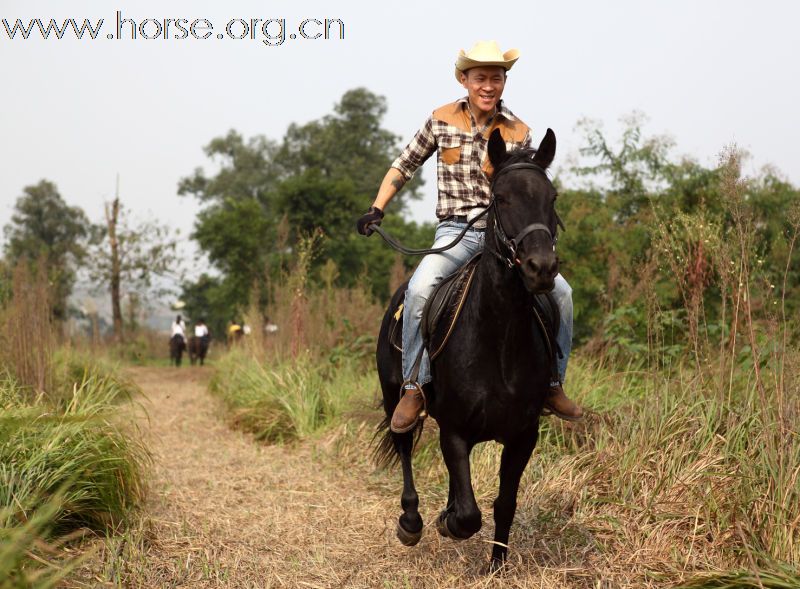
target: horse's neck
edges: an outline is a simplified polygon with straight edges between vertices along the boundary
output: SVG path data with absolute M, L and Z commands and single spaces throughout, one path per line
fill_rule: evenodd
M 524 287 L 516 269 L 508 267 L 496 254 L 495 244 L 487 241 L 494 238 L 487 227 L 486 242 L 481 259 L 476 270 L 474 289 L 476 293 L 475 301 L 479 312 L 482 316 L 489 316 L 508 317 L 509 313 L 530 311 L 530 296 Z

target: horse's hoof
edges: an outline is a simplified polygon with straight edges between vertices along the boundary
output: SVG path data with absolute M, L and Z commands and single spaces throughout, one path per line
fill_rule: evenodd
M 447 518 L 450 513 L 447 511 L 443 511 L 437 519 L 437 529 L 440 535 L 447 538 L 457 541 L 461 541 L 465 538 L 461 538 L 452 533 L 447 523 Z
M 500 575 L 508 570 L 507 563 L 505 559 L 499 559 L 493 557 L 490 561 L 487 571 L 487 575 Z
M 403 545 L 408 546 L 413 546 L 417 544 L 420 540 L 422 536 L 422 529 L 417 532 L 410 532 L 404 529 L 398 521 L 396 532 L 397 537 Z

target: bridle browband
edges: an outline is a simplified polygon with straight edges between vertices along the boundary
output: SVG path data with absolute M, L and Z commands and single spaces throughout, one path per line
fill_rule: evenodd
M 564 225 L 556 213 L 557 225 L 555 233 L 547 226 L 541 223 L 532 223 L 522 228 L 513 238 L 509 239 L 503 228 L 496 210 L 493 220 L 493 231 L 498 248 L 502 244 L 509 254 L 505 256 L 497 251 L 492 252 L 511 269 L 520 263 L 517 258 L 517 250 L 519 246 L 526 237 L 536 231 L 542 231 L 546 232 L 552 244 L 553 250 L 555 251 L 557 240 L 557 228 Z M 500 169 L 492 179 L 491 186 L 493 197 L 486 211 L 497 204 L 494 196 L 494 186 L 500 176 L 511 170 L 529 169 L 539 172 L 549 181 L 545 169 L 532 162 L 516 162 Z

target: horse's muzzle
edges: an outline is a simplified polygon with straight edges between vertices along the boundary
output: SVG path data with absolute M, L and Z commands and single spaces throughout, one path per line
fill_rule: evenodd
M 537 294 L 550 291 L 554 288 L 555 278 L 558 273 L 558 260 L 554 252 L 547 252 L 543 253 L 536 253 L 525 258 L 519 265 L 520 269 L 526 289 L 533 293 Z

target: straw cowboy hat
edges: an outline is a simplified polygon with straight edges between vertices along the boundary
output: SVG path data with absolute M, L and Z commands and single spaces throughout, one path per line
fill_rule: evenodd
M 521 54 L 518 49 L 511 49 L 502 53 L 496 41 L 479 41 L 467 52 L 460 50 L 455 66 L 455 77 L 460 83 L 460 75 L 469 68 L 485 66 L 497 66 L 502 67 L 506 70 L 510 70 Z

